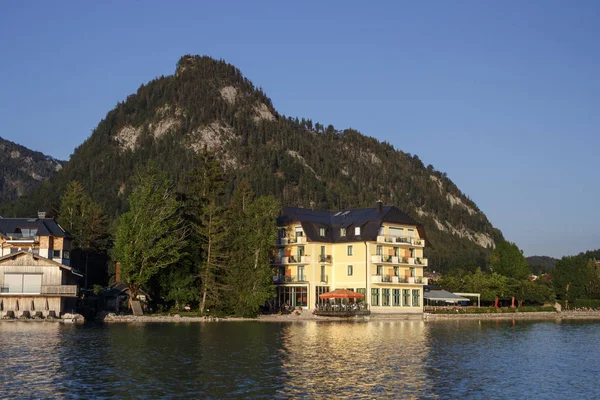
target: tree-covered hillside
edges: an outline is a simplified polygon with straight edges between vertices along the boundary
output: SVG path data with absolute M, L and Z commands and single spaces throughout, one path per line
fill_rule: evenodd
M 160 77 L 144 85 L 108 113 L 85 142 L 77 148 L 64 169 L 40 189 L 18 202 L 2 204 L 1 211 L 8 215 L 30 215 L 38 209 L 57 210 L 59 197 L 71 180 L 78 180 L 113 219 L 124 211 L 133 171 L 151 161 L 168 174 L 177 184 L 184 185 L 183 173 L 196 165 L 196 152 L 205 149 L 216 154 L 227 177 L 226 197 L 230 198 L 239 181 L 246 179 L 258 195 L 273 194 L 285 205 L 325 209 L 340 209 L 373 206 L 379 197 L 387 204 L 397 206 L 425 225 L 432 247 L 426 249 L 431 270 L 444 270 L 452 266 L 472 268 L 486 264 L 495 240 L 501 236 L 474 203 L 443 173 L 423 164 L 419 158 L 351 129 L 341 130 L 309 120 L 282 116 L 275 110 L 270 99 L 232 65 L 208 57 L 184 56 L 179 61 L 174 75 Z
M 65 162 L 56 160 L 39 152 L 33 151 L 25 147 L 4 139 L 0 137 L 0 202 L 15 199 L 26 194 L 30 193 L 39 187 L 45 181 L 56 174 L 63 166 Z

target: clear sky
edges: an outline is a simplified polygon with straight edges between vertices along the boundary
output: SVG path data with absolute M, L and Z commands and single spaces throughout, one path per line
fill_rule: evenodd
M 254 84 L 263 88 L 279 112 L 342 128 L 352 127 L 413 154 L 445 173 L 485 212 L 491 222 L 528 254 L 562 256 L 600 247 L 600 1 L 474 1 L 384 2 L 312 1 L 224 1 L 0 2 L 0 136 L 64 160 L 86 139 L 106 113 L 142 84 L 158 76 L 172 74 L 178 58 L 185 54 L 202 54 L 224 59 L 238 67 Z

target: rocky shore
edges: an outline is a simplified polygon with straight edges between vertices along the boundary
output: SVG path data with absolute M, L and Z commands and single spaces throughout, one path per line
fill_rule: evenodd
M 455 320 L 511 320 L 515 319 L 524 320 L 600 320 L 600 311 L 538 312 L 502 313 L 476 314 L 388 314 L 376 313 L 366 317 L 343 318 L 314 316 L 311 312 L 305 311 L 297 314 L 277 315 L 261 315 L 256 318 L 242 318 L 228 317 L 224 318 L 210 317 L 182 316 L 178 314 L 168 315 L 147 315 L 143 316 L 119 315 L 112 313 L 99 314 L 96 321 L 110 323 L 185 323 L 208 322 L 241 322 L 245 321 L 278 322 L 323 321 L 372 321 L 395 320 L 417 320 L 432 321 Z

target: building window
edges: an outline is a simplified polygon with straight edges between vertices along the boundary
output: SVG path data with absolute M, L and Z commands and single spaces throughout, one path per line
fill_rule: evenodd
M 355 227 L 355 236 L 360 236 L 361 232 L 361 228 L 359 227 Z
M 382 306 L 389 306 L 390 304 L 390 289 L 385 288 L 383 289 L 382 290 Z
M 366 289 L 364 288 L 357 288 L 356 291 L 358 293 L 365 295 L 365 299 L 366 297 Z M 364 298 L 362 299 L 357 299 L 358 302 L 359 300 L 359 302 L 364 300 Z
M 397 266 L 392 267 L 394 268 L 394 276 L 399 276 L 399 267 Z
M 377 245 L 376 250 L 376 255 L 381 256 L 383 255 L 383 246 L 381 245 Z
M 11 249 L 10 247 L 10 252 L 11 254 L 16 253 L 20 250 L 17 248 L 12 247 Z
M 304 255 L 304 246 L 298 246 L 297 249 L 297 262 L 301 262 L 302 255 L 303 257 Z
M 347 270 L 347 274 L 348 276 L 352 276 L 353 274 L 353 267 L 352 265 L 348 265 Z
M 327 302 L 327 300 L 323 299 L 322 300 L 319 296 L 322 294 L 329 292 L 329 287 L 325 286 L 316 286 L 316 302 L 319 304 L 323 304 Z
M 326 267 L 327 266 L 323 265 L 321 267 L 321 275 L 320 273 L 321 282 L 322 282 L 326 283 L 327 281 L 326 271 Z
M 52 258 L 60 258 L 60 250 L 53 250 L 52 254 Z
M 347 254 L 348 256 L 352 256 L 353 254 L 353 247 L 352 245 L 348 245 L 347 248 Z
M 374 306 L 379 306 L 379 289 L 377 288 L 372 288 L 371 293 L 371 305 Z
M 403 295 L 403 306 L 410 306 L 410 290 L 408 289 L 402 289 Z
M 69 260 L 70 258 L 70 251 L 66 250 L 63 250 L 63 259 Z
M 377 265 L 376 268 L 376 275 L 383 275 L 383 266 L 381 265 Z
M 415 307 L 419 307 L 420 305 L 420 291 L 417 289 L 413 289 L 412 292 L 412 306 Z
M 394 289 L 392 290 L 393 306 L 400 306 L 401 304 L 400 293 L 400 289 Z
M 325 237 L 326 233 L 326 229 L 324 228 L 320 228 L 320 235 L 321 237 Z
M 4 274 L 4 283 L 1 289 L 1 293 L 28 293 L 37 294 L 41 293 L 42 274 L 10 274 L 6 273 L 8 274 Z
M 340 237 L 346 237 L 346 228 L 340 228 Z
M 305 267 L 303 266 L 298 266 L 297 269 L 297 279 L 299 282 L 303 282 L 306 280 L 305 277 Z
M 410 267 L 410 277 L 414 277 L 413 278 L 416 276 L 416 271 L 414 267 Z

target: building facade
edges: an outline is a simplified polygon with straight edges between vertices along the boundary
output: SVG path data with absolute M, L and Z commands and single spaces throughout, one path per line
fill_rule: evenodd
M 40 213 L 37 218 L 0 218 L 0 257 L 21 251 L 26 251 L 55 261 L 66 266 L 70 266 L 70 256 L 72 240 L 71 236 L 52 218 L 45 218 L 45 213 Z
M 428 281 L 423 275 L 423 268 L 427 266 L 427 260 L 423 256 L 423 250 L 427 242 L 423 226 L 396 207 L 383 207 L 379 202 L 378 207 L 334 212 L 318 211 L 295 208 L 285 208 L 279 220 L 279 231 L 276 254 L 273 260 L 274 278 L 277 288 L 276 308 L 295 308 L 300 307 L 312 309 L 320 302 L 319 295 L 339 288 L 350 289 L 365 295 L 364 301 L 368 304 L 372 313 L 423 313 L 423 287 Z
M 0 218 L 0 317 L 13 316 L 18 318 L 26 315 L 47 317 L 51 315 L 59 316 L 66 312 L 73 312 L 78 294 L 78 284 L 82 275 L 70 266 L 71 236 L 53 219 L 41 215 L 37 218 L 5 218 Z

